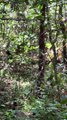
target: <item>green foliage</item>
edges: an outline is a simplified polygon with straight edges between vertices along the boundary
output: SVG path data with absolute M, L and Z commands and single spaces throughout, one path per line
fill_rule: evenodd
M 47 48 L 50 49 L 52 45 L 51 44 L 50 42 L 47 42 L 46 45 Z
M 12 103 L 12 101 L 16 100 L 16 102 L 19 101 L 19 103 L 16 108 L 18 113 L 20 113 L 19 112 L 18 108 L 21 111 L 32 112 L 33 116 L 32 117 L 36 120 L 67 120 L 67 97 L 66 99 L 67 94 L 63 96 L 62 89 L 64 89 L 67 87 L 66 83 L 67 81 L 66 68 L 67 70 L 66 65 L 63 60 L 63 50 L 65 50 L 65 45 L 63 45 L 63 42 L 65 42 L 65 34 L 63 34 L 66 27 L 65 17 L 66 13 L 66 6 L 65 1 L 60 2 L 58 1 L 60 0 L 54 1 L 56 0 L 38 0 L 40 1 L 32 0 L 0 0 L 0 109 L 4 114 L 1 116 L 5 116 L 5 120 L 12 120 L 16 119 L 18 120 L 17 116 L 19 116 L 19 120 L 20 120 L 20 118 L 19 114 L 16 115 L 16 110 L 14 111 L 10 105 L 6 106 L 6 103 Z M 45 4 L 46 9 L 45 10 L 44 32 L 45 44 L 45 51 L 46 53 L 42 56 L 45 56 L 45 77 L 43 82 L 46 85 L 42 84 L 40 89 L 43 89 L 43 91 L 39 91 L 39 95 L 37 92 L 38 92 L 36 88 L 37 84 L 38 76 L 39 75 L 41 71 L 38 74 L 38 68 L 39 62 L 38 64 L 39 58 L 39 40 L 38 42 L 40 35 L 39 36 L 40 26 L 40 21 L 43 17 L 41 12 L 44 4 Z M 59 63 L 53 64 L 55 63 L 54 56 L 55 58 L 55 53 L 56 51 L 57 59 L 60 59 L 61 63 Z M 59 12 L 59 10 L 61 5 L 62 7 L 62 16 Z M 25 120 L 27 119 L 22 117 L 24 116 L 21 113 L 21 120 L 23 119 Z M 64 27 L 61 31 L 62 26 L 59 26 L 61 22 L 65 28 Z M 59 50 L 59 56 L 58 53 L 58 48 Z M 64 18 L 60 18 L 58 17 L 63 17 Z M 63 6 L 62 6 L 62 2 L 63 2 Z M 32 119 L 30 116 L 30 120 Z
M 36 103 L 35 105 L 34 108 L 32 108 L 33 113 L 35 113 L 35 116 L 38 118 L 38 120 L 41 120 L 42 119 L 42 120 L 46 120 L 47 119 L 47 120 L 64 120 L 64 119 L 66 120 L 67 117 L 66 117 L 66 107 L 65 107 L 63 109 L 62 104 L 59 103 L 58 102 L 54 101 L 54 103 L 50 101 L 48 101 L 48 98 L 46 99 L 47 101 L 44 100 L 43 102 L 42 100 L 39 100 L 38 101 L 36 100 Z M 48 102 L 47 101 L 48 101 Z M 65 112 L 64 112 L 65 111 Z
M 5 120 L 15 120 L 15 114 L 14 116 L 15 112 L 16 111 L 10 110 L 8 111 L 6 111 L 5 114 Z

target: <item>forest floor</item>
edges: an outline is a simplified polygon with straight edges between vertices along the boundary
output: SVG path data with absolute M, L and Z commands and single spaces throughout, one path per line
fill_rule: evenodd
M 20 82 L 16 82 L 15 80 L 6 79 L 2 79 L 4 80 L 0 80 L 0 120 L 9 120 L 7 119 L 11 120 L 34 120 L 34 117 L 32 112 L 28 112 L 24 110 L 23 111 L 23 106 L 21 102 L 25 101 L 26 98 L 23 98 L 23 95 L 21 93 L 17 93 L 21 91 L 19 89 L 18 91 L 19 83 Z M 26 84 L 21 82 L 20 84 L 21 86 L 19 87 L 23 86 L 24 86 L 24 87 L 28 85 L 29 83 L 26 82 Z M 14 87 L 17 87 L 17 90 L 15 91 L 16 88 Z M 11 115 L 11 119 L 10 118 Z
M 33 104 L 34 103 L 36 98 L 34 98 L 34 93 L 33 93 L 35 89 L 35 85 L 34 85 L 37 78 L 38 73 L 37 71 L 38 67 L 37 64 L 32 65 L 31 63 L 31 65 L 25 64 L 20 64 L 22 65 L 15 64 L 15 63 L 11 65 L 5 62 L 1 62 L 3 63 L 0 63 L 0 120 L 37 120 L 36 115 L 33 114 L 33 112 L 31 112 L 31 106 L 32 108 L 31 102 L 33 105 L 34 107 L 34 105 L 38 107 L 40 106 L 37 106 L 37 102 L 36 104 Z M 47 75 L 50 80 L 51 80 L 50 76 L 49 71 Z M 54 90 L 53 91 L 53 95 L 55 96 L 55 100 L 56 100 L 56 96 Z M 49 89 L 49 93 L 50 91 L 51 90 L 51 95 L 52 93 L 52 89 L 53 88 Z M 50 98 L 46 99 L 49 101 L 48 99 Z M 63 78 L 64 80 L 64 77 Z
M 1 75 L 0 80 L 0 120 L 34 120 L 34 117 L 32 112 L 25 110 L 24 106 L 25 108 L 26 104 L 25 106 L 26 103 L 25 103 L 28 99 L 29 96 L 31 92 L 32 81 L 31 83 L 30 80 L 33 79 L 33 76 L 30 75 L 32 75 L 31 70 L 32 67 L 28 66 L 24 64 L 24 65 L 18 67 L 18 65 L 14 66 L 9 66 L 9 65 L 5 63 L 5 65 L 1 68 L 0 73 L 0 77 Z M 34 66 L 33 71 L 35 71 L 35 67 Z

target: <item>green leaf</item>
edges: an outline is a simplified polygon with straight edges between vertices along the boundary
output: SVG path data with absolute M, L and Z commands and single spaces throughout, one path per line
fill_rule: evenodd
M 61 99 L 61 104 L 67 104 L 67 98 L 66 98 L 62 100 Z
M 52 46 L 50 42 L 47 42 L 46 45 L 46 47 L 50 49 L 51 47 Z

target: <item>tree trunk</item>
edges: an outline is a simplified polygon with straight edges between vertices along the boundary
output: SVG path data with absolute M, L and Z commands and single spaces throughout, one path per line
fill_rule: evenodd
M 43 85 L 44 82 L 44 78 L 45 64 L 45 45 L 44 38 L 45 36 L 44 31 L 44 27 L 45 13 L 45 4 L 43 4 L 43 8 L 41 10 L 42 18 L 40 20 L 40 28 L 39 41 L 39 64 L 38 75 L 37 86 L 40 87 L 42 83 Z
M 62 11 L 63 7 L 63 3 L 61 1 L 61 4 L 59 6 L 59 12 L 60 24 L 60 28 L 62 32 L 64 40 L 63 41 L 63 61 L 66 67 L 67 70 L 67 53 L 66 40 L 67 38 L 66 29 L 63 19 L 62 21 L 63 16 Z

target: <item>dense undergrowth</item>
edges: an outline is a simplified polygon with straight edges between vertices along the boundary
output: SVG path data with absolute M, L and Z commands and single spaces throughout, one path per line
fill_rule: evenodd
M 40 92 L 39 90 L 39 97 L 37 94 L 35 82 L 37 78 L 37 69 L 36 64 L 35 64 L 32 69 L 32 66 L 27 64 L 28 65 L 23 64 L 19 67 L 11 65 L 8 64 L 6 69 L 1 69 L 0 74 L 1 78 L 0 76 L 0 116 L 1 120 L 28 120 L 26 119 L 31 120 L 67 120 L 67 99 L 65 94 L 64 96 L 64 91 L 66 91 L 66 74 L 60 72 L 59 74 L 58 72 L 58 78 L 59 82 L 57 83 L 54 82 L 54 77 L 52 70 L 47 69 L 47 65 L 46 68 L 46 76 L 45 89 L 42 84 L 42 88 Z M 53 66 L 51 65 L 49 65 L 49 68 Z M 59 89 L 57 92 L 57 85 Z M 6 62 L 5 64 L 7 64 Z M 16 72 L 15 70 L 16 68 Z M 22 71 L 24 72 L 21 72 Z

